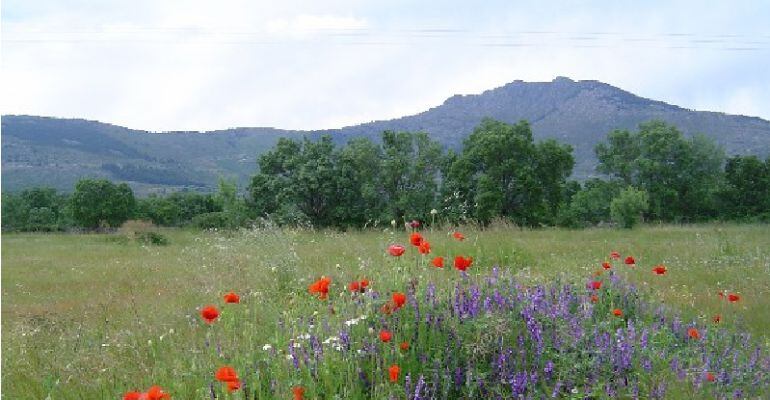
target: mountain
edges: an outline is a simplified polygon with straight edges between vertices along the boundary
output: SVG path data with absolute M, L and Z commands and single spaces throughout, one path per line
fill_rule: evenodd
M 440 105 L 418 114 L 391 120 L 373 122 L 337 129 L 313 131 L 294 131 L 269 128 L 238 128 L 207 132 L 180 132 L 152 133 L 93 121 L 12 115 L 2 117 L 2 190 L 14 191 L 28 187 L 47 185 L 69 192 L 78 179 L 85 176 L 104 177 L 117 181 L 126 181 L 140 194 L 178 190 L 210 190 L 215 187 L 218 176 L 236 177 L 243 186 L 255 171 L 257 156 L 273 146 L 280 137 L 318 137 L 324 134 L 332 135 L 337 143 L 343 143 L 352 137 L 365 136 L 377 140 L 383 130 L 425 131 L 448 148 L 461 149 L 463 140 L 485 116 L 512 123 L 524 119 L 531 122 L 535 139 L 553 138 L 571 144 L 575 149 L 576 166 L 573 177 L 581 180 L 594 175 L 595 159 L 592 148 L 613 129 L 635 129 L 641 122 L 657 119 L 672 123 L 687 135 L 702 133 L 715 139 L 730 154 L 756 154 L 763 157 L 770 154 L 770 122 L 760 118 L 692 110 L 640 97 L 616 87 L 596 81 L 576 81 L 560 77 L 550 82 L 530 82 L 516 81 L 476 95 L 454 95 Z

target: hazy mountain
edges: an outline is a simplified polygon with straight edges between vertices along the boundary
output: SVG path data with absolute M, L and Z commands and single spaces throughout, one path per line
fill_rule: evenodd
M 69 191 L 77 179 L 87 176 L 97 176 L 130 183 L 138 193 L 183 189 L 208 190 L 214 187 L 218 175 L 237 177 L 243 185 L 255 171 L 257 155 L 269 148 L 282 136 L 297 137 L 331 134 L 340 144 L 357 135 L 377 139 L 382 130 L 426 131 L 447 147 L 460 149 L 463 140 L 484 116 L 510 122 L 525 119 L 531 121 L 536 139 L 555 138 L 574 146 L 577 163 L 573 177 L 582 179 L 594 174 L 593 147 L 615 128 L 635 129 L 639 123 L 653 119 L 660 119 L 674 124 L 686 134 L 702 133 L 714 138 L 730 154 L 756 154 L 766 157 L 770 151 L 770 122 L 759 118 L 690 110 L 641 97 L 597 81 L 575 81 L 565 78 L 558 78 L 551 82 L 515 82 L 475 95 L 452 96 L 442 104 L 419 114 L 386 121 L 378 121 L 332 130 L 302 132 L 265 128 L 239 128 L 208 132 L 185 132 L 151 133 L 93 121 L 26 116 L 2 116 L 2 189 L 12 191 L 27 187 L 46 185 Z

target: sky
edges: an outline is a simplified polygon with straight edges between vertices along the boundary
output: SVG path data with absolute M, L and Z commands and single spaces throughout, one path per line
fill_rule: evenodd
M 291 129 L 333 128 L 417 113 L 439 105 L 451 95 L 479 93 L 515 80 L 549 81 L 558 76 L 603 81 L 642 96 L 689 108 L 770 118 L 770 2 L 766 1 L 467 1 L 366 1 L 142 0 L 120 1 L 64 0 L 4 0 L 0 5 L 0 113 L 91 119 L 151 131 L 224 129 L 229 127 L 264 126 Z

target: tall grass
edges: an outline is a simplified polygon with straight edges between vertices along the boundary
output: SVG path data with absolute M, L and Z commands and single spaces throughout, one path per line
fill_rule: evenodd
M 357 366 L 330 352 L 327 361 L 336 368 L 320 368 L 320 375 L 312 380 L 308 368 L 298 372 L 287 366 L 288 341 L 326 325 L 337 327 L 354 316 L 367 315 L 370 322 L 356 326 L 358 338 L 369 335 L 367 325 L 383 323 L 376 307 L 392 290 L 406 291 L 415 284 L 415 297 L 423 296 L 430 281 L 438 293 L 452 294 L 461 277 L 449 266 L 439 271 L 412 250 L 400 258 L 389 257 L 384 249 L 391 243 L 409 244 L 405 231 L 388 229 L 350 232 L 269 229 L 237 232 L 200 232 L 164 230 L 171 243 L 163 247 L 116 242 L 107 235 L 49 235 L 21 234 L 3 235 L 2 324 L 3 392 L 8 398 L 53 399 L 115 398 L 127 390 L 160 384 L 177 398 L 209 398 L 214 369 L 225 363 L 238 364 L 248 389 L 237 393 L 236 399 L 246 393 L 284 393 L 289 398 L 291 385 L 318 382 L 307 394 L 332 393 L 350 385 L 338 378 L 357 375 Z M 465 242 L 453 241 L 447 228 L 423 231 L 432 244 L 433 255 L 469 255 L 475 257 L 468 279 L 479 280 L 498 264 L 502 273 L 524 286 L 549 285 L 556 280 L 580 288 L 612 250 L 636 256 L 637 267 L 616 267 L 618 278 L 635 284 L 644 301 L 663 305 L 689 323 L 710 326 L 714 314 L 722 314 L 721 330 L 752 334 L 748 341 L 770 348 L 770 226 L 755 225 L 648 226 L 630 231 L 599 229 L 576 231 L 554 229 L 524 230 L 498 224 L 484 231 L 464 226 Z M 345 287 L 350 280 L 367 278 L 381 298 L 372 298 L 369 310 L 352 300 Z M 307 294 L 307 285 L 324 274 L 333 280 L 330 300 L 323 302 Z M 223 310 L 221 320 L 211 326 L 202 323 L 197 311 L 206 304 L 216 304 Z M 671 398 L 687 398 L 696 392 L 672 378 L 668 393 Z M 397 390 L 385 384 L 374 396 L 405 395 L 403 374 Z M 742 301 L 728 305 L 716 295 L 720 289 L 742 294 Z M 242 295 L 241 305 L 222 305 L 221 296 L 230 289 Z M 492 326 L 482 320 L 473 322 L 481 344 Z M 660 262 L 668 267 L 668 275 L 655 277 L 649 270 Z M 404 373 L 416 371 L 420 360 L 403 361 Z M 398 331 L 409 336 L 421 326 L 415 322 Z M 671 368 L 656 366 L 662 375 L 672 375 Z M 213 391 L 221 395 L 223 389 L 215 384 Z M 406 356 L 396 352 L 393 361 Z

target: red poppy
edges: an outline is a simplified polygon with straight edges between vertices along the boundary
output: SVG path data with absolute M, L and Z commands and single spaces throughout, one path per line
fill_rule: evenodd
M 700 338 L 700 334 L 698 330 L 695 328 L 689 328 L 687 332 L 689 337 L 693 339 L 698 339 Z
M 713 322 L 717 324 L 721 322 L 721 315 L 717 314 L 712 318 Z
M 591 302 L 595 303 L 598 302 L 599 298 L 596 294 L 592 294 L 590 298 Z
M 452 235 L 456 240 L 461 241 L 465 240 L 465 238 L 463 234 L 457 231 L 454 231 Z
M 304 399 L 304 395 L 305 389 L 301 386 L 294 386 L 292 389 L 294 400 L 302 400 Z
M 466 271 L 468 267 L 470 267 L 473 261 L 472 257 L 469 257 L 465 258 L 461 256 L 456 256 L 454 262 L 454 267 L 458 270 L 462 271 Z
M 211 324 L 218 318 L 220 314 L 218 309 L 214 305 L 210 305 L 203 308 L 200 312 L 201 316 L 207 324 Z
M 388 246 L 388 252 L 391 256 L 398 257 L 404 254 L 405 250 L 406 250 L 404 246 L 396 244 L 395 244 Z
M 718 297 L 719 295 L 720 299 L 724 299 L 724 293 L 720 291 L 719 293 L 718 291 Z
M 602 285 L 602 281 L 591 281 L 589 285 L 590 285 L 590 288 L 594 290 L 598 290 L 600 289 Z
M 708 371 L 705 375 L 706 380 L 710 382 L 714 382 L 716 378 L 715 377 L 713 373 L 709 372 Z
M 418 246 L 423 242 L 423 238 L 421 234 L 416 232 L 415 232 L 410 235 L 410 241 L 412 245 L 417 247 Z
M 326 299 L 329 291 L 329 286 L 331 282 L 331 279 L 327 277 L 323 277 L 309 285 L 308 289 L 309 293 L 314 295 L 318 294 L 320 299 Z
M 369 281 L 368 279 L 362 279 L 360 282 L 360 286 L 362 290 L 368 287 L 370 282 Z
M 604 262 L 603 261 L 602 266 L 605 270 L 607 270 L 611 269 L 612 266 L 611 265 L 609 262 Z
M 401 343 L 400 343 L 399 347 L 401 351 L 408 351 L 409 347 L 409 343 L 405 341 Z
M 658 275 L 663 275 L 667 273 L 667 268 L 663 265 L 661 264 L 652 269 L 653 272 Z
M 624 260 L 625 264 L 633 266 L 634 264 L 635 266 L 635 261 L 634 257 L 630 256 L 629 256 Z
M 391 342 L 390 341 L 392 337 L 392 333 L 384 329 L 380 331 L 379 336 L 380 340 L 385 343 Z
M 215 374 L 215 379 L 221 382 L 235 382 L 239 380 L 236 372 L 233 367 L 227 366 L 223 366 L 218 369 Z
M 142 393 L 133 391 L 131 392 L 126 392 L 123 397 L 123 400 L 140 400 Z
M 621 317 L 623 316 L 623 314 L 622 310 L 615 308 L 612 312 L 614 316 Z
M 391 365 L 388 371 L 389 371 L 389 376 L 390 382 L 394 383 L 398 381 L 399 376 L 401 369 L 398 365 L 394 364 L 392 365 Z
M 610 254 L 610 258 L 615 259 L 620 259 L 621 257 L 620 253 L 616 251 L 612 251 Z
M 737 294 L 733 293 L 729 293 L 728 296 L 728 301 L 731 302 L 736 302 L 740 300 L 740 296 Z
M 147 392 L 144 394 L 144 398 L 140 397 L 140 399 L 144 400 L 145 397 L 148 400 L 158 400 L 171 399 L 170 394 L 164 392 L 160 386 L 155 385 L 149 388 Z
M 401 307 L 405 304 L 406 300 L 406 296 L 404 293 L 398 292 L 394 292 L 392 295 L 392 300 L 395 307 L 395 309 L 397 309 Z
M 422 241 L 418 247 L 418 250 L 421 254 L 426 255 L 430 253 L 431 251 L 430 247 L 430 243 L 426 241 Z
M 358 281 L 354 281 L 349 284 L 348 289 L 352 292 L 359 292 L 360 290 L 360 284 Z
M 225 302 L 228 303 L 236 303 L 236 304 L 240 302 L 240 296 L 233 292 L 229 292 L 231 293 L 227 293 L 224 297 Z
M 241 382 L 237 380 L 235 381 L 230 381 L 226 382 L 227 388 L 230 393 L 234 392 L 240 389 L 241 387 Z

